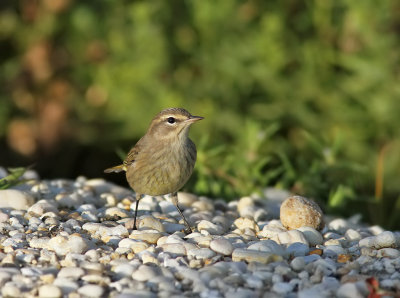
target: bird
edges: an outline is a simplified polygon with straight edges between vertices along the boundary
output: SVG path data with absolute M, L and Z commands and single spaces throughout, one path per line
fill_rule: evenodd
M 120 172 L 125 171 L 127 180 L 130 186 L 136 192 L 136 208 L 135 208 L 133 229 L 137 229 L 136 224 L 137 214 L 140 200 L 144 195 L 159 196 L 170 194 L 172 201 L 182 218 L 185 225 L 185 233 L 191 233 L 192 231 L 178 204 L 178 199 L 177 192 L 184 186 L 191 175 L 196 161 L 197 153 L 196 147 L 194 143 L 189 137 L 189 129 L 193 123 L 205 118 L 191 115 L 188 111 L 182 108 L 169 108 L 161 111 L 153 118 L 149 127 L 146 133 L 132 148 L 121 165 L 109 168 L 104 170 L 105 173 Z

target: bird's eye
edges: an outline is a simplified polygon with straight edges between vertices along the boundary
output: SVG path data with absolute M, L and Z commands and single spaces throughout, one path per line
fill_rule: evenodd
M 174 117 L 169 117 L 168 119 L 167 117 L 167 122 L 170 124 L 174 124 L 176 121 Z

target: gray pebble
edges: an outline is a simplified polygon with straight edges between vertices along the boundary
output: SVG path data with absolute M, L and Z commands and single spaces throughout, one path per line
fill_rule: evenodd
M 300 256 L 304 256 L 308 254 L 309 252 L 309 246 L 303 243 L 296 242 L 296 243 L 291 244 L 287 247 L 286 252 L 290 255 L 296 257 Z

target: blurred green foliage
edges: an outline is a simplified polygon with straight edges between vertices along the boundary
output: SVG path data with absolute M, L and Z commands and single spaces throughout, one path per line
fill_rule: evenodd
M 80 144 L 91 145 L 112 151 L 129 140 L 133 144 L 145 131 L 152 117 L 164 107 L 180 106 L 207 119 L 193 127 L 191 134 L 198 146 L 198 159 L 194 176 L 186 187 L 200 194 L 225 197 L 234 197 L 260 191 L 268 185 L 291 189 L 295 192 L 320 200 L 329 211 L 341 212 L 345 215 L 361 212 L 376 223 L 391 227 L 400 225 L 396 215 L 400 210 L 400 83 L 400 2 L 394 0 L 382 1 L 327 0 L 323 1 L 200 0 L 186 1 L 105 1 L 44 0 L 40 1 L 3 1 L 0 5 L 1 79 L 0 102 L 0 133 L 15 150 L 26 148 L 12 132 L 25 129 L 23 125 L 10 125 L 17 120 L 27 121 L 34 137 L 32 150 L 23 153 L 33 155 L 41 146 L 49 150 L 64 136 L 71 137 Z

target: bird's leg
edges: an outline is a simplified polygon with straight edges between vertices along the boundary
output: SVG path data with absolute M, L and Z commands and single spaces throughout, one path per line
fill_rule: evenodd
M 183 220 L 186 227 L 185 232 L 187 234 L 193 233 L 192 232 L 192 230 L 189 224 L 185 218 L 183 214 L 181 209 L 179 208 L 178 203 L 178 199 L 177 194 L 176 192 L 171 195 L 173 204 L 175 205 Z
M 133 230 L 137 230 L 136 224 L 137 216 L 138 209 L 139 203 L 140 198 L 141 200 L 141 194 L 136 193 L 136 205 L 134 217 L 134 221 Z

